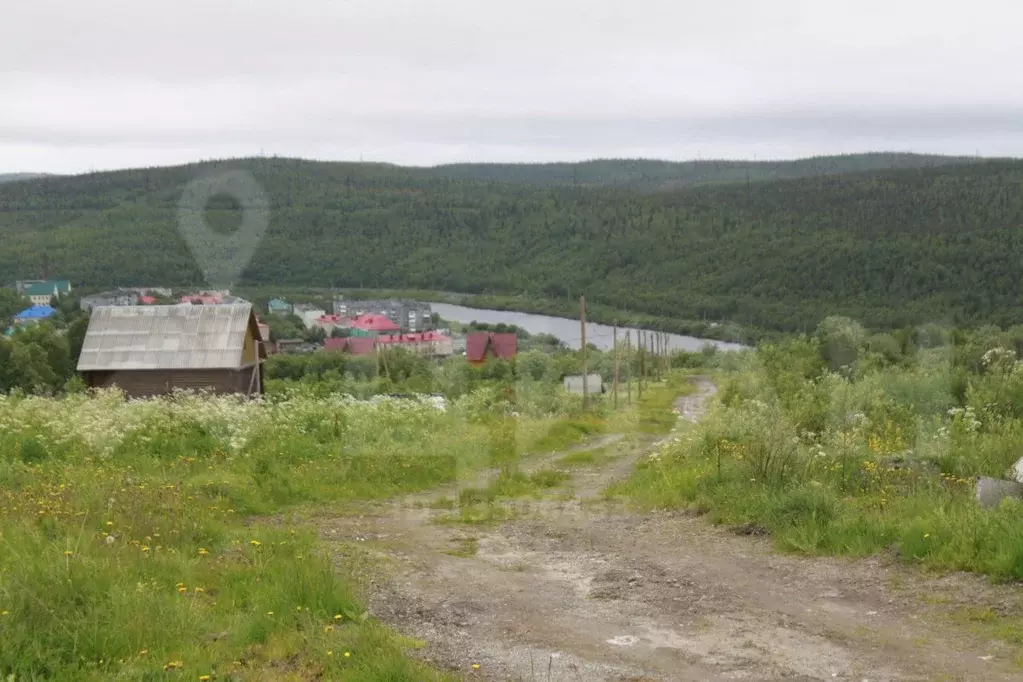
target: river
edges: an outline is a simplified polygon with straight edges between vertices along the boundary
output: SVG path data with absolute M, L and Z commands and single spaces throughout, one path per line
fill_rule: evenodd
M 567 318 L 520 312 L 470 308 L 464 306 L 441 303 L 430 303 L 433 312 L 446 320 L 465 324 L 473 321 L 492 324 L 503 323 L 519 327 L 532 334 L 546 333 L 554 336 L 575 350 L 580 347 L 581 333 L 579 321 Z M 727 351 L 740 350 L 745 347 L 738 344 L 674 334 L 667 335 L 669 348 L 691 351 L 700 350 L 706 343 Z M 587 322 L 586 327 L 587 342 L 602 350 L 609 350 L 613 348 L 614 330 L 612 326 Z M 637 341 L 636 328 L 619 327 L 619 343 L 624 342 L 626 330 L 631 332 L 634 346 Z

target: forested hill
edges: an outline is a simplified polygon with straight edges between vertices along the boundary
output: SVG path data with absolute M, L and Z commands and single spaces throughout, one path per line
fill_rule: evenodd
M 440 166 L 433 169 L 438 175 L 461 180 L 485 180 L 542 186 L 612 186 L 643 191 L 663 191 L 705 184 L 789 179 L 856 172 L 913 168 L 923 168 L 977 162 L 976 158 L 900 153 L 869 153 L 835 156 L 825 156 L 787 161 L 742 161 L 712 160 L 677 162 L 640 159 L 604 159 L 577 163 L 471 164 L 456 164 Z
M 45 174 L 33 173 L 0 173 L 0 183 L 27 180 L 43 177 Z
M 265 188 L 272 208 L 271 226 L 244 277 L 248 284 L 433 289 L 471 293 L 501 293 L 563 299 L 585 294 L 590 302 L 676 318 L 727 320 L 784 330 L 803 329 L 830 314 L 849 314 L 877 327 L 937 321 L 1023 323 L 1023 162 L 995 162 L 701 187 L 652 195 L 610 188 L 549 188 L 440 178 L 430 171 L 374 164 L 317 163 L 283 159 L 252 160 L 44 179 L 0 185 L 0 281 L 39 276 L 44 270 L 82 285 L 196 284 L 201 276 L 177 231 L 177 205 L 185 185 L 201 173 L 238 168 L 250 171 Z M 216 201 L 208 214 L 212 224 L 238 224 L 240 211 L 229 201 Z

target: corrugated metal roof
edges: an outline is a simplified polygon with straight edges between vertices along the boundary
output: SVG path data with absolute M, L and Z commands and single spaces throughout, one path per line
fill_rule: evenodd
M 240 367 L 246 334 L 252 313 L 251 304 L 208 306 L 185 305 L 168 306 L 122 307 L 98 307 L 92 314 L 78 364 L 77 371 L 96 371 L 235 368 Z

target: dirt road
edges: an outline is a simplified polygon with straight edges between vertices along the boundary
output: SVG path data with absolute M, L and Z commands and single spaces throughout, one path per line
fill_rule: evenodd
M 965 605 L 989 605 L 1001 612 L 1023 610 L 1017 588 L 992 586 L 970 575 L 929 577 L 880 559 L 857 561 L 796 558 L 774 554 L 765 538 L 743 537 L 684 515 L 636 514 L 617 504 L 588 502 L 609 483 L 628 474 L 636 460 L 656 445 L 621 441 L 618 457 L 596 469 L 576 471 L 568 494 L 516 507 L 517 516 L 491 530 L 432 522 L 439 511 L 410 509 L 410 504 L 382 505 L 361 516 L 317 517 L 324 538 L 359 542 L 388 558 L 392 572 L 374 586 L 370 612 L 403 632 L 428 643 L 422 654 L 437 666 L 462 671 L 469 680 L 757 680 L 893 680 L 1023 680 L 1009 648 L 982 637 L 979 631 L 953 620 Z M 675 403 L 681 423 L 699 418 L 715 387 L 702 379 L 697 393 Z

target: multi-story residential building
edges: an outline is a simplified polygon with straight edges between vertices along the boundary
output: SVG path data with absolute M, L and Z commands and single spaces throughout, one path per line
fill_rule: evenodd
M 412 332 L 432 330 L 432 309 L 429 303 L 403 299 L 351 300 L 340 298 L 334 298 L 333 309 L 334 314 L 343 316 L 354 317 L 365 315 L 378 315 L 386 317 L 398 325 L 402 331 Z

